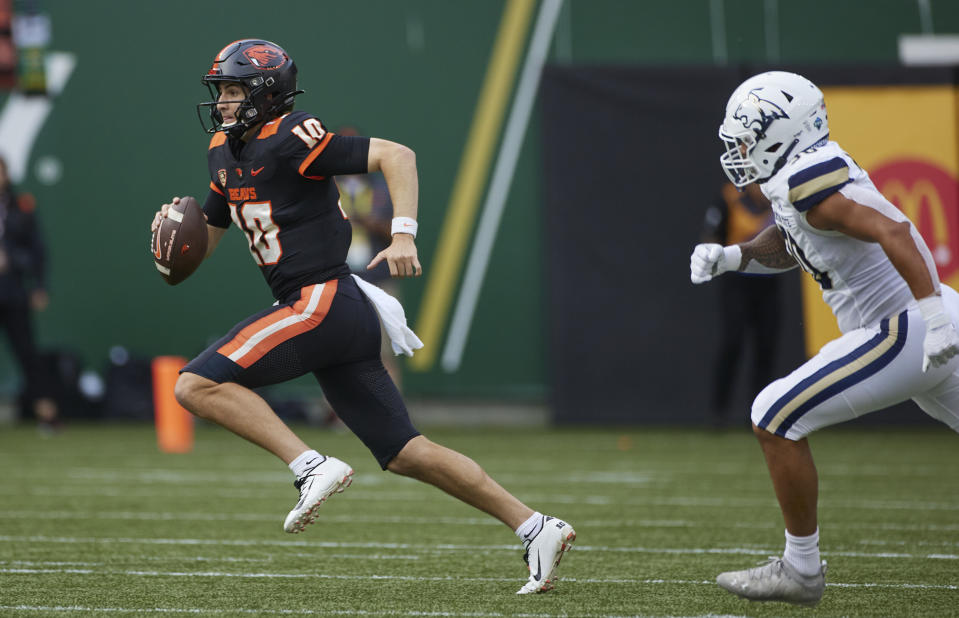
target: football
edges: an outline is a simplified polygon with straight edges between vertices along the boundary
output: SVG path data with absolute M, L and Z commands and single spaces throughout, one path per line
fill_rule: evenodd
M 194 197 L 185 196 L 169 209 L 167 217 L 162 219 L 160 225 L 152 234 L 151 247 L 156 268 L 167 283 L 173 285 L 180 283 L 193 273 L 205 257 L 208 240 L 207 223 L 201 207 Z

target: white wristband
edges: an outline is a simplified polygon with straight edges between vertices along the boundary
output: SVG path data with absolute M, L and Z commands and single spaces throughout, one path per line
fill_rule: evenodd
M 724 259 L 724 266 L 727 271 L 738 271 L 741 264 L 742 256 L 742 252 L 741 247 L 737 244 L 734 245 L 723 247 Z
M 936 327 L 948 322 L 950 319 L 945 309 L 941 295 L 934 294 L 918 300 L 918 307 L 924 320 L 930 328 Z
M 415 219 L 408 217 L 396 217 L 392 219 L 391 234 L 392 235 L 399 233 L 411 234 L 415 239 L 417 233 L 418 225 L 417 221 Z

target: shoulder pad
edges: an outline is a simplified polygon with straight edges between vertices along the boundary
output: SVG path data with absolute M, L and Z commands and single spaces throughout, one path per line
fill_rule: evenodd
M 209 144 L 208 150 L 210 150 L 226 143 L 226 134 L 221 131 L 214 133 Z
M 285 134 L 290 132 L 297 124 L 301 123 L 304 119 L 313 117 L 306 112 L 297 110 L 287 113 L 264 124 L 260 131 L 257 135 L 257 139 L 266 139 L 278 134 Z
M 791 175 L 788 179 L 788 199 L 798 211 L 805 211 L 817 204 L 846 184 L 851 182 L 848 165 L 842 157 L 834 157 L 803 169 Z

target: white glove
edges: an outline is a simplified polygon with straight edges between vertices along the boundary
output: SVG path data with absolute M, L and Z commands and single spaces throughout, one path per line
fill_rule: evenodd
M 710 243 L 703 243 L 695 247 L 690 259 L 690 276 L 692 283 L 699 284 L 709 281 L 713 278 L 725 272 L 738 269 L 741 262 L 742 250 L 737 244 L 725 247 L 718 244 Z
M 925 373 L 929 367 L 935 368 L 946 364 L 953 357 L 959 354 L 959 334 L 949 314 L 945 309 L 940 295 L 933 295 L 918 301 L 920 311 L 926 324 L 926 332 L 923 343 L 924 356 L 922 369 Z

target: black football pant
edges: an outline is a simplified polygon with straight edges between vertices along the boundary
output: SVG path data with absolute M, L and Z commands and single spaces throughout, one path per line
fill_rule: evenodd
M 219 383 L 234 382 L 250 388 L 280 383 L 310 373 L 316 377 L 335 413 L 370 450 L 384 469 L 408 441 L 420 433 L 412 425 L 400 393 L 384 368 L 380 355 L 381 334 L 379 319 L 373 306 L 351 277 L 347 277 L 305 287 L 292 297 L 239 323 L 225 336 L 210 346 L 180 371 L 197 374 Z

